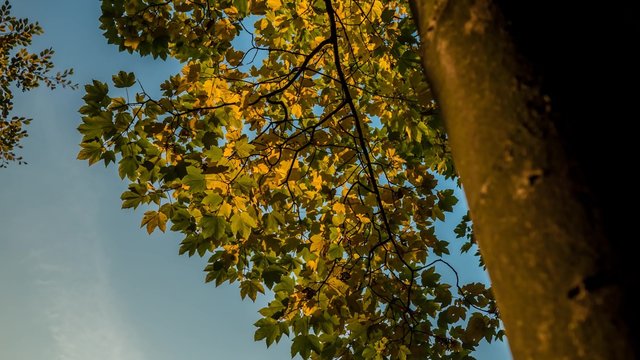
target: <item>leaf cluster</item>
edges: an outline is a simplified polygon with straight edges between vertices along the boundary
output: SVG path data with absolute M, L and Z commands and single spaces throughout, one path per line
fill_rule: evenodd
M 131 183 L 122 197 L 124 208 L 146 208 L 142 224 L 149 231 L 170 229 L 184 234 L 179 253 L 209 257 L 205 281 L 218 284 L 238 282 L 241 296 L 254 300 L 269 289 L 272 300 L 260 312 L 255 338 L 270 345 L 286 335 L 292 338 L 292 355 L 325 359 L 468 358 L 481 339 L 491 340 L 501 335 L 493 297 L 483 284 L 462 284 L 455 269 L 441 257 L 449 253 L 447 241 L 435 237 L 436 222 L 444 220 L 457 201 L 452 190 L 438 186 L 438 177 L 456 177 L 437 107 L 424 80 L 417 54 L 417 34 L 405 1 L 279 0 L 166 1 L 140 0 L 103 0 L 101 23 L 108 40 L 126 51 L 179 59 L 185 64 L 181 73 L 171 76 L 161 85 L 162 95 L 154 99 L 142 87 L 130 94 L 136 83 L 134 74 L 121 72 L 113 77 L 114 92 L 108 84 L 96 81 L 86 86 L 80 131 L 84 136 L 78 158 L 92 163 L 117 164 L 119 175 Z M 443 281 L 440 271 L 450 273 L 453 280 Z
M 54 52 L 51 48 L 35 53 L 29 52 L 26 47 L 31 44 L 33 36 L 42 34 L 43 30 L 38 23 L 33 23 L 25 18 L 18 18 L 11 16 L 11 4 L 6 0 L 0 7 L 0 167 L 6 167 L 9 162 L 16 161 L 22 164 L 22 158 L 16 155 L 14 149 L 21 148 L 20 141 L 28 135 L 24 127 L 29 124 L 30 119 L 14 116 L 9 119 L 9 115 L 13 107 L 13 87 L 24 92 L 43 84 L 53 90 L 58 86 L 74 86 L 68 78 L 74 72 L 70 69 L 51 75 L 54 66 L 52 59 Z

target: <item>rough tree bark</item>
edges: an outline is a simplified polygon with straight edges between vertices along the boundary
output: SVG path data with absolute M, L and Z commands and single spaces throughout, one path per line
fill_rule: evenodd
M 600 7 L 570 1 L 412 0 L 412 8 L 422 40 L 422 57 L 427 76 L 441 105 L 455 162 L 465 188 L 479 246 L 487 266 L 514 358 L 519 359 L 634 359 L 639 357 L 637 305 L 631 304 L 631 290 L 639 284 L 632 266 L 635 258 L 628 240 L 633 230 L 625 237 L 620 235 L 623 224 L 618 193 L 630 192 L 610 159 L 625 157 L 624 128 L 612 125 L 631 116 L 632 95 L 619 86 L 634 64 L 629 49 L 632 45 L 631 12 L 626 4 L 610 4 Z

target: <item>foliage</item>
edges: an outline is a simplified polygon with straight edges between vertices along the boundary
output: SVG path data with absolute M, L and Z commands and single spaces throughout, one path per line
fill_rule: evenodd
M 469 214 L 469 210 L 462 218 L 459 224 L 455 227 L 454 232 L 457 238 L 462 239 L 463 243 L 460 249 L 461 253 L 467 253 L 470 249 L 475 248 L 475 254 L 479 260 L 479 264 L 483 269 L 487 269 L 486 268 L 481 256 L 475 240 L 470 213 Z
M 185 68 L 161 84 L 162 96 L 154 99 L 141 87 L 134 95 L 128 91 L 136 85 L 135 74 L 123 72 L 113 76 L 114 96 L 108 84 L 97 81 L 87 85 L 79 131 L 84 135 L 78 158 L 90 162 L 117 163 L 120 177 L 131 182 L 122 196 L 123 208 L 147 208 L 141 224 L 149 231 L 170 229 L 184 234 L 179 253 L 209 257 L 205 280 L 217 284 L 239 281 L 241 296 L 255 300 L 260 292 L 274 298 L 260 313 L 255 338 L 270 345 L 286 334 L 292 338 L 292 356 L 347 359 L 467 358 L 481 339 L 491 340 L 502 335 L 491 291 L 479 283 L 460 284 L 456 271 L 439 256 L 449 253 L 447 242 L 435 236 L 434 222 L 445 219 L 457 201 L 451 189 L 438 188 L 436 175 L 455 177 L 445 135 L 418 59 L 416 31 L 405 1 L 281 0 L 164 1 L 146 0 L 102 0 L 101 26 L 108 41 L 129 52 L 181 60 Z M 452 275 L 453 281 L 441 280 L 440 269 Z
M 6 167 L 9 162 L 14 161 L 22 162 L 22 158 L 14 154 L 14 149 L 21 148 L 20 141 L 28 135 L 24 127 L 29 124 L 30 119 L 14 116 L 9 120 L 9 115 L 13 107 L 13 99 L 12 86 L 25 92 L 43 84 L 51 89 L 55 89 L 58 85 L 74 87 L 68 78 L 73 72 L 71 69 L 49 76 L 53 68 L 52 57 L 55 52 L 51 49 L 46 49 L 38 53 L 31 53 L 25 48 L 31 44 L 33 36 L 42 34 L 43 30 L 37 23 L 31 23 L 27 18 L 16 18 L 11 15 L 11 4 L 6 0 L 0 7 L 0 167 Z

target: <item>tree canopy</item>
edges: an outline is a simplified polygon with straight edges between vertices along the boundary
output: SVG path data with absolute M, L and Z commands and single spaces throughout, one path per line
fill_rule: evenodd
M 13 108 L 13 92 L 14 88 L 24 92 L 35 88 L 43 84 L 52 90 L 59 86 L 74 86 L 68 77 L 73 74 L 72 68 L 52 75 L 51 73 L 54 67 L 52 60 L 54 52 L 51 48 L 35 53 L 29 52 L 26 47 L 32 43 L 33 36 L 42 34 L 43 30 L 37 22 L 33 23 L 25 18 L 18 18 L 11 16 L 11 4 L 6 0 L 0 7 L 0 168 L 7 166 L 9 162 L 16 161 L 22 164 L 22 157 L 15 154 L 15 149 L 20 148 L 20 141 L 29 134 L 24 128 L 32 120 L 21 116 L 9 116 Z
M 123 208 L 145 208 L 142 224 L 148 232 L 170 229 L 184 234 L 179 253 L 209 257 L 205 280 L 217 284 L 239 281 L 240 295 L 255 300 L 259 293 L 274 297 L 256 323 L 255 339 L 270 345 L 285 334 L 293 339 L 291 353 L 306 358 L 377 359 L 431 358 L 436 359 L 468 359 L 482 338 L 490 341 L 503 335 L 491 291 L 480 283 L 461 284 L 457 272 L 441 256 L 449 253 L 449 243 L 435 235 L 435 221 L 443 220 L 457 202 L 453 190 L 438 184 L 439 179 L 456 178 L 440 116 L 419 61 L 417 32 L 406 1 L 282 0 L 165 1 L 149 0 L 103 0 L 100 22 L 106 38 L 122 50 L 164 59 L 173 57 L 184 64 L 182 72 L 169 77 L 161 86 L 162 96 L 153 98 L 131 72 L 114 74 L 111 85 L 96 80 L 86 86 L 80 128 L 83 138 L 78 158 L 90 163 L 117 164 L 119 176 L 129 181 L 128 190 L 121 195 Z M 455 231 L 466 239 L 465 250 L 473 244 L 467 217 Z M 440 271 L 450 272 L 454 281 L 442 281 Z

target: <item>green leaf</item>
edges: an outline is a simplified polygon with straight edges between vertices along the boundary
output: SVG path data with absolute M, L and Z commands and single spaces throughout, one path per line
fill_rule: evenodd
M 77 157 L 80 160 L 88 160 L 90 166 L 91 165 L 100 160 L 102 154 L 104 149 L 101 143 L 94 141 L 90 142 L 84 142 L 80 144 L 81 148 L 82 148 L 79 153 Z
M 285 269 L 278 265 L 270 265 L 263 271 L 262 276 L 268 288 L 272 289 L 274 283 L 278 283 L 283 275 L 287 273 Z
M 433 216 L 434 220 L 437 219 L 444 222 L 445 218 L 444 214 L 438 206 L 434 206 L 432 209 Z
M 231 230 L 235 236 L 239 232 L 244 239 L 248 238 L 251 233 L 252 229 L 257 227 L 257 223 L 255 219 L 247 212 L 243 212 L 239 213 L 235 213 L 231 218 Z
M 243 299 L 247 296 L 253 301 L 255 302 L 256 298 L 258 292 L 264 294 L 265 290 L 261 283 L 255 280 L 246 280 L 242 281 L 240 286 L 241 298 Z
M 304 359 L 308 359 L 312 351 L 318 354 L 321 352 L 322 348 L 319 339 L 316 335 L 309 334 L 307 335 L 299 335 L 294 338 L 293 343 L 291 349 L 291 354 L 293 358 L 298 353 Z
M 78 130 L 87 138 L 100 138 L 102 137 L 111 130 L 115 129 L 115 126 L 113 122 L 113 113 L 110 111 L 100 111 L 97 115 L 91 116 L 87 116 L 83 117 L 83 124 L 78 126 Z
M 327 256 L 330 261 L 331 261 L 342 258 L 344 252 L 344 248 L 339 244 L 333 243 L 331 243 L 327 252 Z
M 248 143 L 248 138 L 244 137 L 240 139 L 235 143 L 235 149 L 238 155 L 239 156 L 243 158 L 250 156 L 255 147 L 254 145 Z
M 256 187 L 257 185 L 254 179 L 247 175 L 242 175 L 235 180 L 234 184 L 235 188 L 236 188 L 242 191 L 243 193 L 248 194 L 252 188 Z
M 247 0 L 233 0 L 233 4 L 238 10 L 239 15 L 242 17 L 247 16 L 249 13 L 249 1 Z
M 217 193 L 212 193 L 204 197 L 201 204 L 206 205 L 207 205 L 211 207 L 212 208 L 216 208 L 221 204 L 223 200 L 221 196 Z
M 368 359 L 367 360 L 376 358 L 377 353 L 374 347 L 370 345 L 363 350 L 362 355 L 364 359 Z
M 122 206 L 123 209 L 130 208 L 136 208 L 142 203 L 144 199 L 144 195 L 142 195 L 136 192 L 130 191 L 125 191 L 121 196 L 121 200 L 123 201 Z
M 116 88 L 125 88 L 133 86 L 135 83 L 135 76 L 133 72 L 128 73 L 120 70 L 118 74 L 113 76 L 112 79 Z
M 422 286 L 427 287 L 433 287 L 437 285 L 440 278 L 440 274 L 436 273 L 435 268 L 436 267 L 432 267 L 423 271 L 421 275 Z
M 269 317 L 267 318 L 261 319 L 254 324 L 258 328 L 254 335 L 254 340 L 257 341 L 265 339 L 268 348 L 274 341 L 278 342 L 282 335 L 282 330 L 280 326 L 277 321 Z
M 255 228 L 258 226 L 256 220 L 248 213 L 250 212 L 242 212 L 240 215 L 244 223 L 251 228 Z
M 123 158 L 120 160 L 118 169 L 120 178 L 123 179 L 126 177 L 133 181 L 136 175 L 136 171 L 138 168 L 138 164 L 136 159 L 132 156 L 128 156 Z
M 394 8 L 387 8 L 389 9 L 385 9 L 382 13 L 381 18 L 383 22 L 388 22 L 392 20 L 394 15 L 395 15 L 396 9 Z
M 445 189 L 447 190 L 440 191 L 438 192 L 438 196 L 440 200 L 438 203 L 438 208 L 442 210 L 442 211 L 446 211 L 450 212 L 453 211 L 453 207 L 457 204 L 458 200 L 453 194 L 453 190 L 451 189 Z
M 210 146 L 212 147 L 208 150 L 203 152 L 203 153 L 207 158 L 209 161 L 213 162 L 217 162 L 222 158 L 223 152 L 221 148 L 214 146 Z
M 273 213 L 269 213 L 264 217 L 266 218 L 265 223 L 266 230 L 270 233 L 275 233 L 278 229 L 278 221 L 277 217 Z
M 215 239 L 221 239 L 225 237 L 226 220 L 222 217 L 218 216 L 203 216 L 200 221 L 200 225 L 202 229 L 202 235 L 204 239 L 212 237 Z
M 205 190 L 205 186 L 206 184 L 204 175 L 202 174 L 202 170 L 193 166 L 188 166 L 186 169 L 188 175 L 187 175 L 182 179 L 182 183 L 188 186 L 192 191 L 197 192 L 201 192 Z
M 470 343 L 475 343 L 481 340 L 485 335 L 486 328 L 487 330 L 485 316 L 479 313 L 474 313 L 469 320 L 465 331 L 464 338 L 465 342 Z
M 107 98 L 108 91 L 108 84 L 95 80 L 93 80 L 93 83 L 85 86 L 86 95 L 82 98 L 87 102 L 100 103 Z
M 173 216 L 171 218 L 172 224 L 171 231 L 181 231 L 189 229 L 191 226 L 191 220 L 192 216 L 186 209 L 182 208 L 174 212 Z
M 410 349 L 405 345 L 403 344 L 402 346 L 401 344 L 398 350 L 398 359 L 401 360 L 406 360 L 407 358 L 411 353 Z

